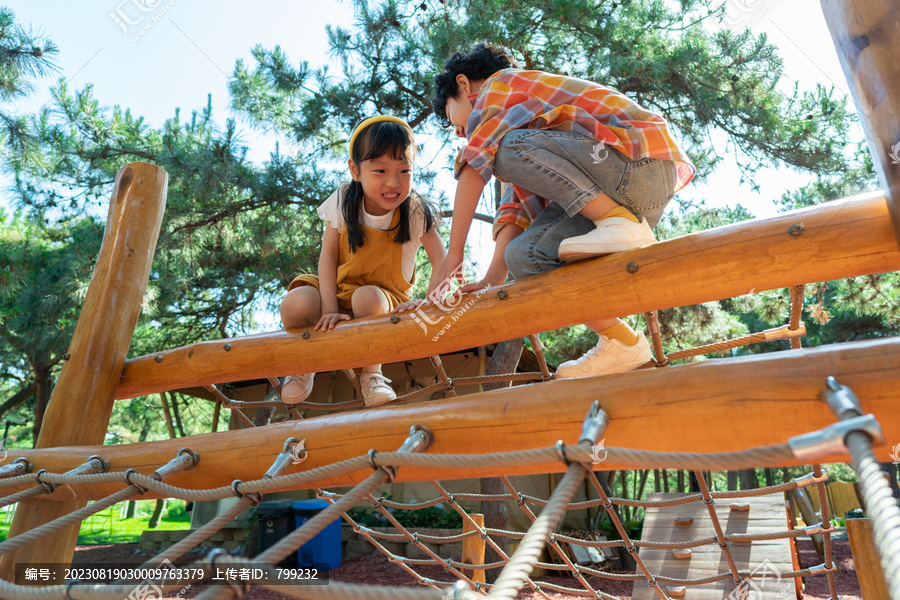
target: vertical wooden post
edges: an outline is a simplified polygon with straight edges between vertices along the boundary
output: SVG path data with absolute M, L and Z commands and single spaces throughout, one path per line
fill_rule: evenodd
M 92 277 L 68 351 L 69 358 L 64 364 L 47 409 L 36 448 L 103 444 L 108 427 L 116 390 L 146 290 L 165 205 L 168 175 L 164 170 L 152 164 L 138 162 L 125 165 L 117 174 L 102 244 Z M 38 542 L 3 555 L 0 561 L 0 578 L 14 580 L 16 563 L 69 563 L 73 556 L 79 525 L 75 524 Z M 51 501 L 35 499 L 19 502 L 8 537 L 17 535 L 85 506 L 87 501 Z
M 461 563 L 469 564 L 485 564 L 485 541 L 476 535 L 463 540 Z M 464 573 L 473 581 L 484 583 L 486 582 L 484 569 L 465 569 Z M 473 513 L 469 515 L 476 526 L 484 528 L 484 514 Z M 467 533 L 475 530 L 467 518 L 463 523 L 463 533 Z
M 887 200 L 896 238 L 900 241 L 900 95 L 897 90 L 900 85 L 900 4 L 894 0 L 821 0 L 822 9 L 855 103 L 881 185 L 887 193 Z
M 871 521 L 867 518 L 860 519 L 846 519 L 846 526 L 856 573 L 863 598 L 890 598 L 886 582 L 880 564 L 880 559 L 875 545 Z

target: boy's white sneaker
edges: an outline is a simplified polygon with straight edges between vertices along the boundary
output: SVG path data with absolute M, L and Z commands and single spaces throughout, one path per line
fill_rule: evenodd
M 373 407 L 393 401 L 397 398 L 396 394 L 389 384 L 391 381 L 378 372 L 372 373 L 363 373 L 359 376 L 359 380 L 364 403 L 365 407 Z
M 586 234 L 565 239 L 560 244 L 558 253 L 560 259 L 569 262 L 573 262 L 591 257 L 639 248 L 654 243 L 656 239 L 647 221 L 643 218 L 638 224 L 624 217 L 611 217 L 601 221 L 595 229 Z
M 296 404 L 308 398 L 313 387 L 314 379 L 315 374 L 300 374 L 287 377 L 282 387 L 281 394 L 282 401 L 287 404 Z
M 557 378 L 568 378 L 594 376 L 628 372 L 652 360 L 650 346 L 643 332 L 637 332 L 638 340 L 633 346 L 628 346 L 618 340 L 611 339 L 606 336 L 600 336 L 598 344 L 584 355 L 578 359 L 563 363 L 557 368 L 556 373 Z

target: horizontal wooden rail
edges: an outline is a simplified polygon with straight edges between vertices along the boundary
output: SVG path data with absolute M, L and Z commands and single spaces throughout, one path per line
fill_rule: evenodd
M 762 220 L 747 221 L 660 242 L 646 248 L 593 259 L 464 297 L 454 310 L 446 311 L 434 306 L 421 314 L 406 313 L 393 323 L 386 315 L 344 322 L 328 333 L 302 328 L 202 343 L 127 360 L 116 398 L 128 398 L 171 389 L 292 374 L 298 372 L 320 372 L 437 355 L 594 320 L 728 298 L 757 291 L 873 273 L 900 270 L 900 256 L 883 193 L 832 202 Z
M 673 452 L 733 451 L 786 442 L 790 437 L 826 427 L 836 421 L 822 399 L 827 375 L 854 389 L 865 411 L 876 414 L 889 444 L 875 449 L 880 460 L 889 461 L 890 444 L 900 439 L 900 337 L 649 369 L 613 376 L 551 381 L 429 402 L 342 413 L 311 419 L 177 439 L 117 446 L 71 447 L 10 452 L 9 459 L 25 456 L 38 468 L 60 473 L 79 465 L 94 453 L 110 461 L 113 472 L 133 468 L 147 475 L 173 457 L 183 445 L 200 453 L 199 465 L 166 481 L 194 490 L 229 485 L 235 478 L 245 481 L 261 478 L 288 437 L 307 440 L 308 458 L 287 472 L 312 469 L 366 454 L 368 450 L 393 451 L 400 446 L 414 423 L 432 428 L 436 438 L 428 453 L 486 453 L 550 447 L 559 439 L 572 445 L 578 441 L 583 420 L 592 402 L 598 399 L 611 418 L 604 436 L 606 446 Z M 501 473 L 477 468 L 442 472 L 405 466 L 398 470 L 398 482 L 526 474 L 565 471 L 562 462 L 554 463 L 503 468 Z M 98 499 L 120 489 L 123 485 L 104 484 L 78 487 L 79 499 Z M 317 487 L 349 486 L 371 474 L 369 469 L 318 482 Z M 72 497 L 73 491 L 63 486 L 54 493 L 56 500 Z M 616 469 L 628 467 L 608 461 L 597 468 Z M 847 456 L 822 457 L 821 462 L 845 461 Z

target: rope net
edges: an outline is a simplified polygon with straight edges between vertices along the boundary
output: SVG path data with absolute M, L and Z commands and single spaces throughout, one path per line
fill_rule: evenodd
M 488 454 L 427 454 L 437 432 L 413 424 L 408 438 L 396 452 L 376 452 L 304 472 L 283 474 L 295 458 L 296 439 L 288 439 L 269 470 L 259 479 L 206 490 L 192 490 L 164 483 L 166 477 L 195 465 L 200 457 L 184 448 L 172 461 L 151 474 L 103 472 L 107 465 L 97 456 L 70 473 L 29 472 L 22 459 L 1 473 L 0 489 L 34 484 L 28 491 L 38 496 L 52 492 L 55 486 L 121 482 L 123 489 L 82 509 L 0 543 L 0 554 L 38 541 L 100 509 L 149 490 L 159 495 L 186 500 L 214 500 L 237 496 L 238 503 L 142 565 L 151 576 L 143 581 L 118 581 L 106 584 L 74 580 L 62 585 L 34 587 L 0 581 L 0 597 L 14 599 L 142 599 L 202 582 L 213 583 L 196 598 L 234 598 L 244 596 L 252 584 L 298 598 L 470 599 L 483 596 L 511 599 L 526 587 L 545 599 L 555 592 L 594 598 L 617 598 L 603 589 L 611 581 L 645 581 L 660 599 L 681 597 L 685 587 L 727 583 L 734 588 L 728 598 L 747 599 L 776 579 L 782 587 L 796 577 L 827 576 L 833 599 L 837 600 L 830 536 L 832 529 L 823 488 L 827 477 L 817 463 L 810 474 L 786 483 L 755 490 L 715 491 L 707 487 L 705 470 L 731 470 L 778 465 L 791 460 L 833 452 L 835 439 L 845 439 L 859 474 L 867 509 L 874 512 L 873 522 L 893 600 L 900 600 L 900 511 L 891 500 L 887 482 L 879 476 L 871 445 L 879 438 L 874 418 L 842 413 L 840 422 L 826 429 L 793 438 L 786 444 L 726 453 L 668 453 L 610 447 L 604 449 L 613 461 L 635 468 L 672 468 L 693 471 L 700 492 L 663 500 L 638 500 L 612 496 L 604 479 L 597 476 L 599 440 L 609 419 L 596 403 L 585 419 L 579 444 Z M 398 565 L 421 585 L 416 588 L 390 588 L 367 585 L 284 583 L 276 564 L 341 517 L 390 561 Z M 219 549 L 163 578 L 164 570 L 270 491 L 315 488 L 318 497 L 327 501 L 327 507 L 253 559 L 233 556 Z M 818 486 L 823 522 L 805 527 L 752 533 L 725 533 L 714 508 L 717 502 L 781 493 L 810 485 Z M 427 467 L 438 473 L 443 469 L 457 469 L 462 465 L 500 473 L 505 494 L 454 494 L 440 481 L 430 482 L 436 493 L 430 500 L 406 504 L 372 495 L 376 488 L 392 481 L 403 466 Z M 676 541 L 633 539 L 619 513 L 618 507 L 658 508 L 705 504 L 716 533 L 712 536 Z M 820 534 L 824 539 L 825 563 L 812 568 L 773 573 L 764 561 L 750 568 L 738 568 L 732 556 L 734 545 Z M 720 548 L 727 567 L 702 578 L 665 577 L 650 571 L 638 549 L 684 550 L 714 545 Z M 502 472 L 510 464 L 542 464 L 559 459 L 566 470 L 547 500 L 522 493 Z M 448 535 L 421 535 L 400 523 L 395 511 L 417 511 L 440 504 L 450 507 L 463 521 L 463 533 Z M 513 501 L 531 525 L 524 532 L 485 527 L 460 505 L 460 501 L 485 503 Z M 567 512 L 587 508 L 605 511 L 620 539 L 606 540 L 557 532 Z M 577 557 L 622 547 L 637 565 L 633 573 L 609 573 Z M 436 548 L 444 543 L 467 542 L 495 551 L 498 561 L 475 563 L 463 556 L 442 556 Z M 348 491 L 339 494 L 318 488 L 316 481 L 366 468 L 372 473 Z M 396 533 L 381 532 L 359 524 L 348 512 L 357 506 L 367 506 L 395 528 Z M 536 568 L 571 577 L 572 585 L 540 581 L 531 575 Z M 401 556 L 388 548 L 397 541 L 417 550 L 417 556 Z M 573 503 L 576 491 L 587 483 L 597 497 Z M 447 576 L 437 579 L 419 574 L 423 566 L 440 567 Z M 486 583 L 476 572 L 501 568 L 494 583 Z M 519 543 L 514 553 L 504 551 L 503 539 Z M 7 497 L 7 501 L 23 497 L 21 492 Z M 224 581 L 213 575 L 230 572 Z M 542 560 L 544 552 L 555 562 Z

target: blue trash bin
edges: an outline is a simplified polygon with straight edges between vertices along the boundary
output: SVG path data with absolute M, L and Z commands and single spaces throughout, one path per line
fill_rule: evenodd
M 314 537 L 298 549 L 297 555 L 299 567 L 308 567 L 325 568 L 329 570 L 338 568 L 341 564 L 341 521 L 340 517 L 329 524 Z M 313 499 L 295 502 L 293 506 L 297 529 L 329 505 L 326 500 Z

